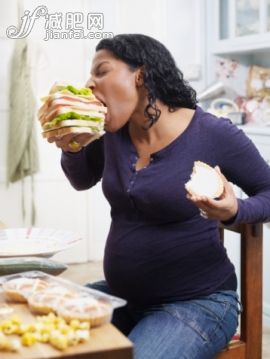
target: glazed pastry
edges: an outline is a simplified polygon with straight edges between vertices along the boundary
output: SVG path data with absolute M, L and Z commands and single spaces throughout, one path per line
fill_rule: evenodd
M 76 292 L 73 291 L 61 285 L 54 283 L 49 283 L 47 287 L 45 289 L 46 293 L 50 293 L 54 294 L 59 295 L 70 297 L 75 296 Z
M 31 311 L 37 314 L 48 314 L 52 312 L 55 313 L 56 309 L 59 304 L 61 304 L 64 299 L 63 296 L 51 293 L 48 293 L 44 291 L 43 291 L 38 293 L 36 293 L 28 298 L 28 304 Z
M 51 312 L 55 313 L 58 306 L 63 304 L 67 299 L 74 298 L 76 294 L 69 290 L 64 287 L 57 285 L 50 285 L 44 290 L 35 293 L 28 298 L 28 304 L 31 310 L 32 311 L 39 314 L 48 314 Z
M 9 280 L 2 284 L 3 289 L 4 293 L 8 299 L 17 302 L 27 302 L 27 300 L 28 296 L 32 295 L 34 292 L 44 290 L 48 285 L 46 281 L 36 278 L 31 278 L 19 277 L 21 278 L 17 278 Z
M 97 326 L 101 325 L 110 321 L 111 316 L 112 312 L 112 308 L 110 304 L 98 299 L 88 296 L 82 296 L 67 300 L 58 307 L 57 314 L 62 317 L 68 322 L 74 319 L 77 319 L 81 321 L 88 321 L 91 327 Z

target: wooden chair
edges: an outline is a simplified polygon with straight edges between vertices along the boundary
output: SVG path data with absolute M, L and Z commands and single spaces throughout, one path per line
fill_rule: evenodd
M 243 311 L 241 314 L 240 340 L 235 343 L 231 344 L 218 355 L 217 359 L 262 359 L 262 246 L 263 242 L 262 231 L 263 225 L 261 224 L 244 224 L 220 228 L 221 238 L 224 241 L 224 228 L 235 232 L 240 233 L 241 247 L 241 302 L 243 306 Z

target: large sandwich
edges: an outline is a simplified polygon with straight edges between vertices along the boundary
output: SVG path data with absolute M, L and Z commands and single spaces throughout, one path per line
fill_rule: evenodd
M 49 95 L 42 98 L 43 104 L 38 113 L 41 124 L 43 130 L 42 134 L 44 138 L 60 138 L 71 133 L 77 134 L 84 133 L 89 133 L 93 135 L 93 140 L 98 138 L 104 134 L 104 122 L 107 109 L 94 95 L 90 88 L 77 88 L 71 85 L 55 84 L 50 90 Z

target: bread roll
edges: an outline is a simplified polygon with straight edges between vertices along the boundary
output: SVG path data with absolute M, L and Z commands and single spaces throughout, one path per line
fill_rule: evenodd
M 62 303 L 57 310 L 57 314 L 62 317 L 68 322 L 74 319 L 81 321 L 85 321 L 89 322 L 91 327 L 95 327 L 106 323 L 110 321 L 112 313 L 112 308 L 111 304 L 101 300 L 93 297 L 88 296 L 86 297 L 79 297 L 72 299 L 66 301 Z
M 58 307 L 67 300 L 72 298 L 76 296 L 75 292 L 73 292 L 59 285 L 50 285 L 42 291 L 36 292 L 28 298 L 28 304 L 32 312 L 40 314 L 48 314 L 51 312 L 55 312 L 57 307 Z
M 3 283 L 2 287 L 5 295 L 8 299 L 17 302 L 27 302 L 27 298 L 36 292 L 44 290 L 48 285 L 47 282 L 37 278 L 28 278 L 21 277 L 17 278 L 11 279 Z
M 199 161 L 195 161 L 194 164 L 190 179 L 185 185 L 186 190 L 192 195 L 199 196 L 206 196 L 212 198 L 219 198 L 223 192 L 224 188 L 223 180 L 217 171 L 206 163 Z

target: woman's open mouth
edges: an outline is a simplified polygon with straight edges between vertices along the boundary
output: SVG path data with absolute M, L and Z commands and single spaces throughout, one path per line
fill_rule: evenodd
M 97 96 L 94 92 L 94 94 L 96 98 L 103 106 L 107 108 L 107 112 L 105 114 L 105 125 L 111 120 L 109 119 L 110 117 L 108 113 L 108 108 L 106 104 L 106 103 L 103 98 L 98 95 Z
M 105 101 L 99 96 L 94 93 L 94 94 L 96 98 L 103 106 L 107 107 Z

